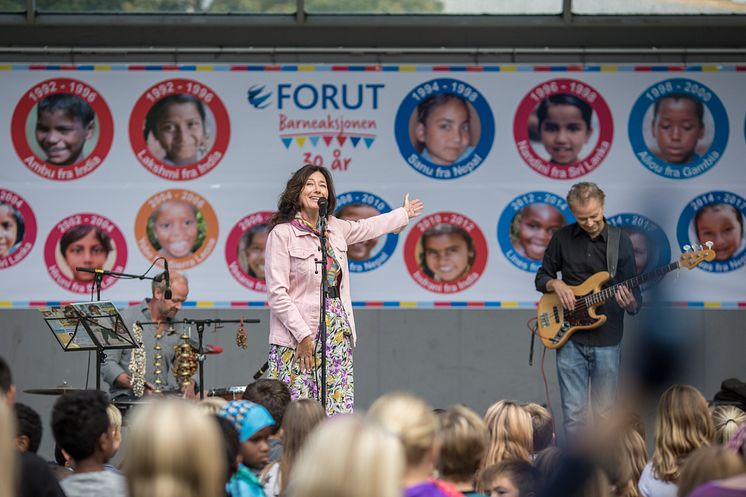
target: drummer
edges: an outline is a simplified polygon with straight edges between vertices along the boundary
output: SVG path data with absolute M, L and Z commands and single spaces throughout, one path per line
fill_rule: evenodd
M 165 393 L 179 393 L 188 398 L 195 398 L 195 383 L 193 379 L 187 387 L 182 387 L 172 371 L 175 358 L 175 346 L 180 343 L 179 335 L 168 322 L 174 318 L 187 298 L 189 290 L 187 278 L 181 273 L 169 271 L 172 295 L 170 299 L 165 299 L 166 282 L 165 273 L 161 273 L 154 278 L 152 285 L 152 298 L 146 298 L 137 305 L 121 310 L 121 316 L 130 331 L 136 322 L 161 322 L 161 325 L 143 325 L 142 338 L 143 348 L 145 352 L 145 395 L 151 394 L 156 390 L 157 378 L 161 379 L 160 390 Z M 114 349 L 106 351 L 106 358 L 101 370 L 102 380 L 108 384 L 110 397 L 113 402 L 135 397 L 132 388 L 132 380 L 129 369 L 133 349 Z M 154 360 L 156 337 L 158 333 L 162 334 L 160 341 L 161 351 L 161 375 L 155 375 Z

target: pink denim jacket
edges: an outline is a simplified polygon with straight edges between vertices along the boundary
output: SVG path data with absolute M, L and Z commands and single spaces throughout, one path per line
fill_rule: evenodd
M 316 272 L 315 259 L 320 258 L 319 239 L 311 233 L 300 230 L 289 223 L 278 224 L 270 233 L 265 247 L 265 273 L 270 311 L 270 324 L 269 343 L 295 348 L 297 343 L 317 331 L 319 320 L 321 271 Z M 353 244 L 374 238 L 406 226 L 409 222 L 406 210 L 402 207 L 388 213 L 357 221 L 347 221 L 330 216 L 327 223 L 328 240 L 342 268 L 340 295 L 345 310 L 349 318 L 354 343 L 356 336 L 351 300 L 347 253 L 348 244 Z

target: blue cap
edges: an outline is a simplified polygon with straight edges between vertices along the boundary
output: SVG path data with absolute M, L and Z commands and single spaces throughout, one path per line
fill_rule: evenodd
M 220 410 L 219 415 L 231 421 L 238 431 L 240 442 L 244 442 L 250 438 L 259 431 L 266 427 L 275 425 L 274 419 L 264 407 L 258 404 L 245 400 L 232 400 Z

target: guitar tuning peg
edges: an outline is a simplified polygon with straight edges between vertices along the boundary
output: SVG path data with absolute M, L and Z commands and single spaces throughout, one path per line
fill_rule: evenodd
M 712 248 L 714 244 L 712 241 L 707 241 L 706 240 L 705 245 L 708 249 L 708 250 L 712 249 Z
M 692 247 L 691 246 L 687 244 L 688 245 L 684 245 L 683 248 L 684 251 L 687 252 L 691 251 Z

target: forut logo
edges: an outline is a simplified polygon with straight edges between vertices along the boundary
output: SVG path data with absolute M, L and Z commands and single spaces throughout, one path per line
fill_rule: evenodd
M 267 107 L 271 104 L 270 98 L 273 94 L 269 91 L 266 91 L 266 87 L 263 85 L 253 85 L 248 89 L 247 96 L 248 103 L 252 106 L 257 109 L 263 109 Z

